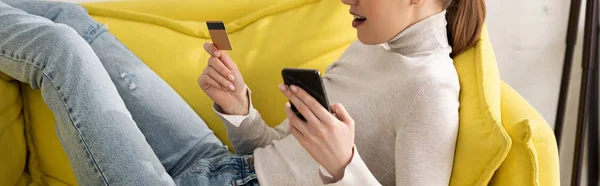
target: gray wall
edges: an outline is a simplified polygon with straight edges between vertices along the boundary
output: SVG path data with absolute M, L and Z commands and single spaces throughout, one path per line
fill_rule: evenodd
M 502 78 L 511 85 L 523 96 L 541 113 L 551 126 L 554 126 L 562 68 L 564 57 L 567 24 L 570 5 L 570 1 L 560 0 L 500 0 L 498 1 L 487 1 L 488 15 L 487 23 L 496 54 Z M 561 177 L 561 185 L 570 185 L 572 163 L 575 132 L 575 125 L 577 121 L 577 114 L 581 73 L 581 61 L 583 30 L 583 18 L 580 18 L 578 38 L 577 44 L 575 49 L 573 69 L 572 73 L 560 155 Z M 584 170 L 582 185 L 587 185 L 587 176 Z M 581 14 L 583 16 L 585 8 L 583 6 Z

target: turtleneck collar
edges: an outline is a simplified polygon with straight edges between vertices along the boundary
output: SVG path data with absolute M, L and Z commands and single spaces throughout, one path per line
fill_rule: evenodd
M 447 31 L 446 27 L 447 23 L 446 18 L 446 10 L 426 18 L 408 27 L 388 42 L 381 44 L 386 50 L 404 55 L 414 54 L 418 53 L 425 54 L 438 51 L 442 49 L 450 49 L 447 36 Z

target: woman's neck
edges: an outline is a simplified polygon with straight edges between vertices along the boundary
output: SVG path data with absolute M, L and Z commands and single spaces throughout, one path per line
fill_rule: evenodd
M 428 53 L 435 52 L 442 49 L 446 49 L 449 45 L 446 27 L 447 23 L 445 13 L 446 15 L 446 10 L 426 18 L 408 27 L 388 42 L 381 44 L 385 49 L 389 51 L 405 55 L 420 53 L 426 54 Z

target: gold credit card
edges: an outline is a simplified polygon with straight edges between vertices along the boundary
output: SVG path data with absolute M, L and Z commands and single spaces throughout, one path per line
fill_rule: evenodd
M 232 50 L 232 47 L 226 30 L 223 21 L 207 21 L 206 23 L 214 45 L 220 50 Z

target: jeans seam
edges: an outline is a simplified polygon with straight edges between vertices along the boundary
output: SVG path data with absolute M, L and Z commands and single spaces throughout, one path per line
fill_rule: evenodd
M 13 56 L 14 52 L 13 52 L 9 50 L 4 49 L 0 50 L 0 56 L 5 57 L 14 61 L 21 62 L 25 63 L 37 68 L 43 69 L 44 67 L 37 65 L 33 62 L 30 62 L 26 60 L 28 58 L 25 58 L 25 60 L 14 57 Z M 12 55 L 8 56 L 8 54 L 9 53 Z
M 82 38 L 84 38 L 84 40 L 88 41 L 88 44 L 92 44 L 99 36 L 106 32 L 109 32 L 105 29 L 103 29 L 104 27 L 105 26 L 99 23 L 91 23 L 94 24 L 89 26 L 93 28 L 89 30 L 86 29 L 82 35 Z
M 70 108 L 66 102 L 65 103 L 64 97 L 60 90 L 57 89 L 53 79 L 47 74 L 42 70 L 43 75 L 49 79 L 52 86 L 55 89 L 59 95 L 60 100 L 63 105 L 67 110 L 69 118 L 73 124 L 73 126 L 77 132 L 80 139 L 86 151 L 93 163 L 95 168 L 97 169 L 102 178 L 106 185 L 109 185 L 108 181 L 106 177 L 100 169 L 96 160 L 89 149 L 89 148 L 86 141 L 78 127 L 75 121 L 71 115 L 71 112 L 69 112 Z
M 43 71 L 44 69 L 45 68 L 35 64 L 34 61 L 28 62 L 30 61 L 19 59 L 17 59 L 11 56 L 7 56 L 7 51 L 11 53 L 11 54 L 15 54 L 13 52 L 5 49 L 0 50 L 0 56 L 13 60 L 17 62 L 22 62 L 26 64 L 26 65 L 30 65 L 41 70 L 42 74 L 49 79 L 52 86 L 57 92 L 59 96 L 60 100 L 63 105 L 67 110 L 67 111 L 69 118 L 73 124 L 73 126 L 77 132 L 78 135 L 84 146 L 85 150 L 92 161 L 94 165 L 94 166 L 98 171 L 102 179 L 106 185 L 109 185 L 108 180 L 99 167 L 87 144 L 75 122 L 69 111 L 70 110 L 71 110 L 67 103 L 64 100 L 63 94 L 61 92 L 57 87 L 53 80 L 47 73 Z

